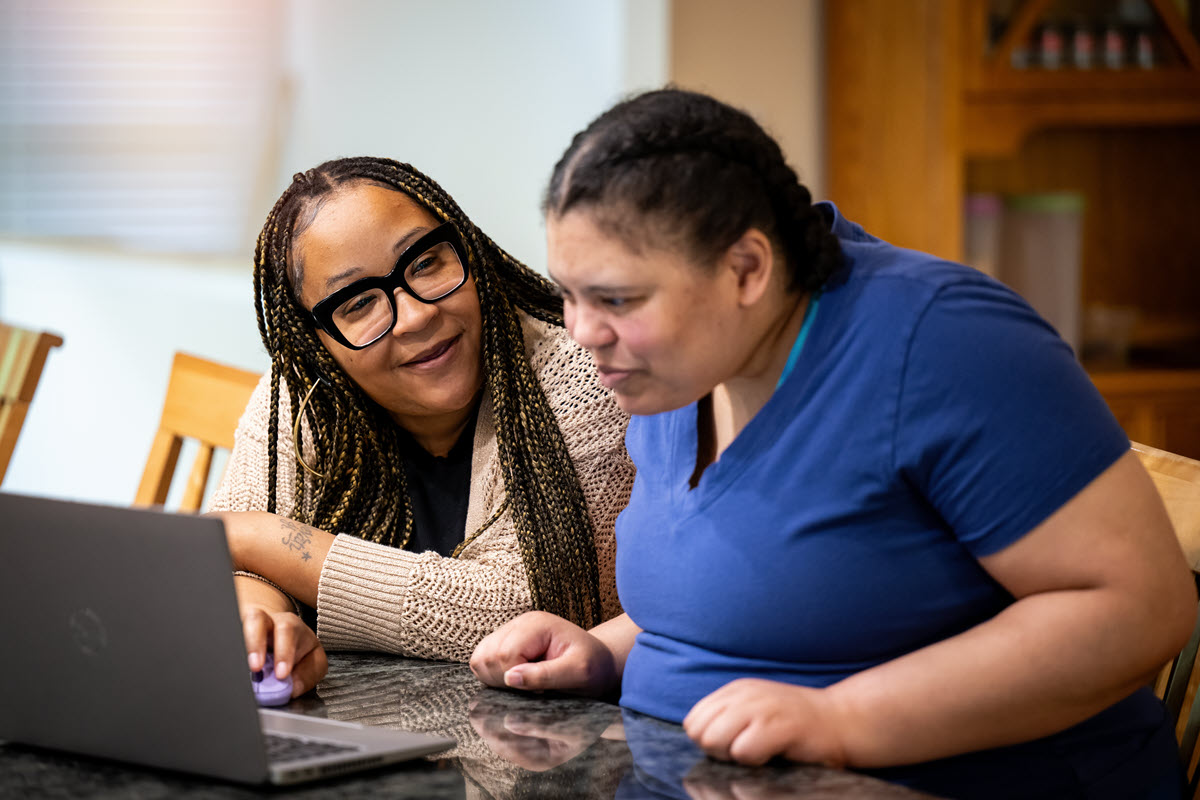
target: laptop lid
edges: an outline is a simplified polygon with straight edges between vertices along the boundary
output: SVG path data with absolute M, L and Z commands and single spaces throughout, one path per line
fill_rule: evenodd
M 93 505 L 0 493 L 0 638 L 6 651 L 0 662 L 0 739 L 251 783 L 288 782 L 341 770 L 323 770 L 310 763 L 288 770 L 269 769 L 257 705 L 251 689 L 229 555 L 221 522 L 213 518 Z M 363 767 L 437 751 L 453 742 L 406 732 L 371 729 L 344 760 Z M 283 728 L 323 724 L 336 735 L 345 724 L 301 717 Z

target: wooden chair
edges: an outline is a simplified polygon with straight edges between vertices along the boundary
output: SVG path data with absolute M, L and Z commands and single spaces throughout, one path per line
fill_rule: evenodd
M 62 337 L 49 333 L 32 331 L 0 323 L 0 484 L 2 482 L 13 453 L 22 426 L 39 380 L 50 349 L 64 344 Z
M 1187 559 L 1200 583 L 1200 461 L 1188 458 L 1134 442 L 1133 448 L 1150 474 L 1163 500 Z M 1197 739 L 1200 732 L 1200 703 L 1195 703 L 1196 687 L 1200 674 L 1195 672 L 1197 652 L 1200 647 L 1200 618 L 1190 639 L 1159 681 L 1159 690 L 1177 726 L 1181 758 L 1187 771 L 1191 795 L 1195 798 L 1200 779 L 1200 772 L 1194 769 Z M 1189 709 L 1185 719 L 1181 714 L 1185 707 Z
M 215 448 L 232 449 L 236 425 L 260 377 L 256 373 L 224 365 L 184 353 L 175 353 L 161 419 L 134 502 L 136 506 L 165 505 L 184 439 L 198 440 L 199 448 L 190 470 L 179 511 L 199 511 L 208 480 Z

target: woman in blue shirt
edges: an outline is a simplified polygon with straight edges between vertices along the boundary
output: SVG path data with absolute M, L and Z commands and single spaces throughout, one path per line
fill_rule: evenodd
M 1196 611 L 1192 578 L 1153 485 L 1068 346 L 1017 295 L 978 272 L 879 241 L 823 203 L 814 205 L 774 142 L 750 117 L 703 95 L 668 89 L 643 95 L 612 108 L 576 137 L 556 168 L 546 196 L 549 271 L 564 293 L 567 330 L 594 356 L 601 379 L 634 417 L 626 439 L 638 472 L 629 506 L 618 519 L 617 583 L 625 615 L 586 632 L 546 613 L 526 614 L 482 641 L 471 662 L 479 677 L 492 685 L 605 693 L 620 688 L 625 707 L 679 723 L 710 756 L 754 764 L 774 757 L 874 769 L 988 752 L 1011 778 L 1001 796 L 1122 796 L 1133 788 L 1177 796 L 1179 775 L 1172 734 L 1163 706 L 1143 686 L 1187 639 Z

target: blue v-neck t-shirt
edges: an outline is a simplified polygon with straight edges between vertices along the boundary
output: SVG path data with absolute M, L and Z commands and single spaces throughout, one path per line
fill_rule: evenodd
M 822 204 L 845 253 L 845 264 L 825 287 L 792 370 L 763 408 L 690 489 L 697 456 L 697 404 L 630 422 L 626 446 L 638 470 L 629 505 L 617 520 L 617 583 L 624 608 L 642 630 L 624 668 L 622 704 L 639 712 L 678 722 L 698 700 L 736 678 L 754 677 L 820 687 L 964 631 L 1004 610 L 1014 598 L 982 569 L 976 558 L 998 552 L 1027 534 L 1127 452 L 1130 443 L 1064 341 L 1018 295 L 977 271 L 883 243 Z M 1158 708 L 1147 706 L 1136 724 L 1157 724 Z

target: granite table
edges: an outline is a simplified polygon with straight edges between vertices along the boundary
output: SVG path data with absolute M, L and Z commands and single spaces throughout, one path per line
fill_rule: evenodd
M 443 735 L 458 742 L 452 749 L 421 759 L 301 787 L 257 788 L 9 744 L 0 746 L 0 798 L 237 798 L 267 796 L 326 798 L 390 797 L 438 800 L 460 798 L 689 798 L 696 800 L 775 798 L 900 800 L 935 796 L 868 775 L 813 766 L 783 765 L 749 768 L 708 760 L 676 726 L 607 703 L 561 696 L 523 694 L 482 686 L 465 665 L 372 654 L 331 654 L 329 674 L 314 692 L 291 702 L 286 711 Z

